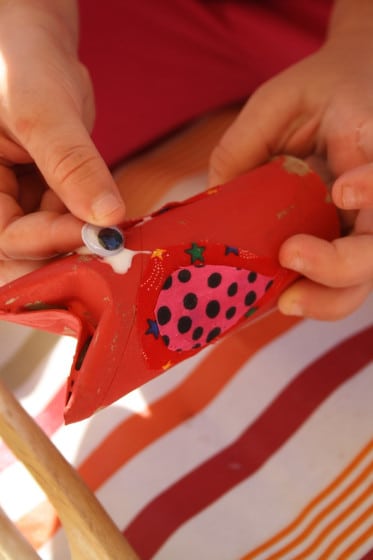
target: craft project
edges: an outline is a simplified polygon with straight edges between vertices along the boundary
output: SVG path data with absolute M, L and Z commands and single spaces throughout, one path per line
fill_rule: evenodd
M 83 228 L 84 249 L 60 258 L 40 269 L 0 288 L 0 319 L 78 338 L 76 352 L 68 381 L 64 414 L 67 423 L 83 419 L 216 341 L 236 328 L 273 307 L 282 291 L 297 279 L 297 274 L 281 267 L 278 261 L 279 248 L 286 239 L 297 233 L 307 233 L 330 240 L 339 236 L 339 224 L 337 212 L 321 179 L 303 161 L 283 155 L 225 185 L 214 187 L 181 203 L 170 203 L 149 216 L 129 221 L 116 228 L 100 228 L 87 224 Z

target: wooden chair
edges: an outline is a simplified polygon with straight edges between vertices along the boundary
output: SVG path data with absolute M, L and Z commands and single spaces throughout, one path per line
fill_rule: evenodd
M 107 513 L 73 468 L 64 458 L 45 434 L 23 408 L 4 384 L 0 382 L 0 436 L 18 459 L 22 462 L 48 497 L 58 514 L 68 540 L 72 560 L 136 560 L 137 556 Z M 4 512 L 0 508 L 0 560 L 34 560 L 40 558 Z

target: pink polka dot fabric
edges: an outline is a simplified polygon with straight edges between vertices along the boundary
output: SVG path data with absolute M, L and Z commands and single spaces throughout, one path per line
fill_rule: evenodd
M 248 316 L 256 310 L 256 305 L 271 284 L 271 278 L 254 272 L 229 266 L 207 265 L 203 266 L 191 266 L 178 269 L 167 278 L 158 298 L 155 310 L 159 333 L 167 347 L 174 351 L 184 351 L 202 347 L 213 341 L 220 335 L 236 324 L 242 317 Z

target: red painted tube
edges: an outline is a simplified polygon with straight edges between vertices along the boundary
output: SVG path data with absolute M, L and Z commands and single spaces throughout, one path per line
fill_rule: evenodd
M 181 203 L 169 204 L 150 216 L 123 224 L 114 233 L 87 226 L 86 231 L 90 246 L 108 255 L 78 253 L 61 258 L 42 268 L 10 283 L 0 289 L 0 319 L 18 323 L 64 335 L 69 334 L 79 339 L 67 386 L 65 421 L 69 423 L 85 418 L 205 347 L 274 306 L 281 292 L 298 278 L 295 273 L 281 267 L 278 261 L 279 248 L 286 239 L 297 233 L 306 233 L 330 240 L 339 236 L 339 224 L 337 212 L 321 179 L 303 161 L 287 156 L 282 156 L 224 185 L 216 187 Z M 118 246 L 121 233 L 125 239 L 124 246 Z M 113 256 L 113 245 L 118 253 Z

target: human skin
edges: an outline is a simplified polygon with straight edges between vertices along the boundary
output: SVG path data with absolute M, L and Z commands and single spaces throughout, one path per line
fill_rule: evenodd
M 91 82 L 86 68 L 79 62 L 77 54 L 78 34 L 78 14 L 75 0 L 9 0 L 0 2 L 0 238 L 1 282 L 37 265 L 24 262 L 24 260 L 45 258 L 74 249 L 80 242 L 80 232 L 82 220 L 101 225 L 112 225 L 124 219 L 124 204 L 113 178 L 90 138 L 90 132 L 94 119 L 94 103 Z
M 331 192 L 334 203 L 341 211 L 346 234 L 330 243 L 314 237 L 303 235 L 294 236 L 284 243 L 278 255 L 283 266 L 300 272 L 305 278 L 297 282 L 279 298 L 279 308 L 283 313 L 304 316 L 322 320 L 334 320 L 344 317 L 359 307 L 373 288 L 373 67 L 371 63 L 373 52 L 373 3 L 369 0 L 341 0 L 335 4 L 327 41 L 316 53 L 294 65 L 264 84 L 251 96 L 235 121 L 223 136 L 211 156 L 210 169 L 210 185 L 222 183 L 247 170 L 261 164 L 278 153 L 286 153 L 309 159 L 333 178 Z
M 307 278 L 298 282 L 280 298 L 279 307 L 282 312 L 330 320 L 345 316 L 360 305 L 373 287 L 373 216 L 372 168 L 373 154 L 373 100 L 371 96 L 373 77 L 369 54 L 373 48 L 373 6 L 370 0 L 338 0 L 335 5 L 328 39 L 319 51 L 264 84 L 252 95 L 238 118 L 213 152 L 211 160 L 211 183 L 221 183 L 264 162 L 277 153 L 285 152 L 307 158 L 318 158 L 333 176 L 332 197 L 341 210 L 355 210 L 350 234 L 330 243 L 306 236 L 294 236 L 284 244 L 279 255 L 282 265 L 300 271 Z M 89 136 L 94 118 L 93 94 L 89 75 L 77 58 L 78 22 L 75 0 L 0 0 L 0 284 L 41 265 L 42 260 L 71 250 L 80 244 L 81 221 L 104 225 L 120 223 L 125 217 L 124 204 L 112 177 Z

